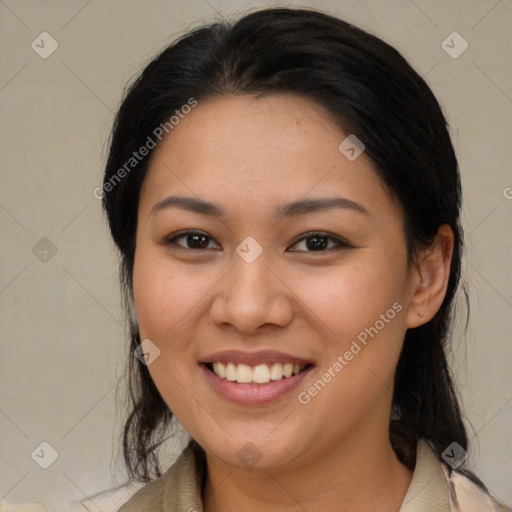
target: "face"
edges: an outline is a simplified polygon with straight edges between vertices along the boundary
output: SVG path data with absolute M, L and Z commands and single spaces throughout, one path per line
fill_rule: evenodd
M 387 192 L 364 153 L 351 162 L 337 147 L 347 137 L 318 105 L 290 94 L 263 97 L 225 96 L 203 100 L 165 137 L 154 152 L 140 196 L 133 282 L 134 299 L 142 340 L 149 339 L 160 352 L 147 368 L 165 401 L 189 434 L 201 444 L 209 456 L 241 468 L 252 458 L 260 467 L 273 468 L 303 463 L 331 452 L 336 447 L 387 439 L 394 373 L 406 329 L 411 290 L 401 208 Z

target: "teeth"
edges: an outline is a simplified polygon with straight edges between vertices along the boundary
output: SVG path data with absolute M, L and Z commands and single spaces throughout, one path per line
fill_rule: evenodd
M 279 380 L 284 377 L 283 376 L 283 365 L 279 363 L 274 363 L 276 364 L 273 364 L 270 370 L 270 379 L 273 380 Z
M 225 366 L 221 364 L 215 363 L 214 366 L 215 371 L 218 376 L 222 378 L 226 378 L 226 370 Z M 217 365 L 216 370 L 215 368 L 215 364 Z
M 301 365 L 289 363 L 283 365 L 280 363 L 275 363 L 270 366 L 266 364 L 261 364 L 253 367 L 243 364 L 236 365 L 230 361 L 226 364 L 220 362 L 216 362 L 212 364 L 215 375 L 233 382 L 244 383 L 253 383 L 264 384 L 271 381 L 275 381 L 290 377 L 299 373 L 305 368 L 305 365 Z
M 244 364 L 240 364 L 237 366 L 236 373 L 236 378 L 237 382 L 242 383 L 247 383 L 252 382 L 252 370 L 250 366 Z
M 252 369 L 252 381 L 258 383 L 266 383 L 270 382 L 270 371 L 269 367 L 265 364 L 260 364 L 262 365 L 258 365 Z
M 236 379 L 236 368 L 234 364 L 232 363 L 228 363 L 225 372 L 226 376 L 225 378 L 230 381 L 235 381 Z

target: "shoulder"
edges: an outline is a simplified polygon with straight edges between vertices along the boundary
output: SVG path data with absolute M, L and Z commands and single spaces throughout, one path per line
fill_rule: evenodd
M 191 504 L 197 505 L 201 500 L 200 488 L 204 470 L 205 459 L 200 447 L 192 440 L 169 469 L 160 477 L 144 486 L 119 508 L 118 512 L 172 512 L 180 510 L 189 510 Z M 187 508 L 182 508 L 187 504 Z
M 422 438 L 418 440 L 416 451 L 416 461 L 411 482 L 404 498 L 401 510 L 409 512 L 512 512 L 512 510 L 491 496 L 483 484 L 473 475 L 458 469 L 453 469 L 439 458 L 433 445 L 427 440 Z
M 162 501 L 168 472 L 157 479 L 147 484 L 132 495 L 128 501 L 119 508 L 118 512 L 129 512 L 136 511 L 140 512 L 151 511 L 158 512 L 163 511 L 163 506 Z
M 442 468 L 448 485 L 451 510 L 454 512 L 512 512 L 512 509 L 500 502 L 492 496 L 483 488 L 467 476 L 460 472 L 455 470 L 451 470 L 442 463 Z

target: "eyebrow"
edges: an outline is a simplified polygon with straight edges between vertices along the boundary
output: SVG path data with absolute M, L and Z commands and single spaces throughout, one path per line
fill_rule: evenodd
M 291 202 L 283 205 L 277 208 L 274 213 L 274 218 L 279 221 L 285 218 L 303 216 L 311 213 L 338 208 L 352 210 L 364 214 L 368 214 L 367 210 L 359 203 L 344 197 L 320 197 L 322 198 L 303 199 Z M 150 213 L 152 215 L 166 208 L 175 207 L 200 214 L 225 218 L 226 214 L 223 208 L 216 204 L 192 197 L 178 196 L 169 196 L 153 206 Z

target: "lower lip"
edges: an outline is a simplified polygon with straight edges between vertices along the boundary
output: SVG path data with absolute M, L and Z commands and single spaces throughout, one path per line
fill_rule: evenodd
M 213 372 L 207 368 L 205 364 L 199 364 L 202 370 L 214 390 L 223 397 L 235 403 L 246 405 L 258 405 L 267 404 L 278 400 L 294 390 L 314 367 L 312 365 L 300 373 L 291 377 L 285 377 L 280 380 L 274 381 L 264 384 L 244 384 L 227 380 L 219 377 Z

